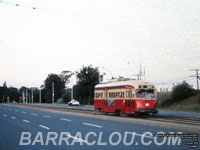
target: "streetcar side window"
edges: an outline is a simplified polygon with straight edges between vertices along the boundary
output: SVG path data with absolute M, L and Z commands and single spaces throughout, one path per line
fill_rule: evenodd
M 135 92 L 133 91 L 127 91 L 126 93 L 126 97 L 129 98 L 134 98 L 134 96 Z
M 95 93 L 95 96 L 94 97 L 98 99 L 103 98 L 103 93 Z
M 109 98 L 124 98 L 124 92 L 109 92 Z

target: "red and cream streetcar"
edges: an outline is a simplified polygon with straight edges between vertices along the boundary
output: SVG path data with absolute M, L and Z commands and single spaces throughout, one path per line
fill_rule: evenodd
M 117 113 L 121 115 L 124 114 L 128 114 L 150 113 L 155 114 L 158 112 L 156 108 L 157 102 L 157 91 L 154 85 L 150 83 L 144 81 L 138 80 L 129 80 L 127 81 L 116 81 L 104 83 L 99 84 L 95 86 L 94 101 L 94 107 L 95 111 L 99 111 L 107 113 L 108 112 Z

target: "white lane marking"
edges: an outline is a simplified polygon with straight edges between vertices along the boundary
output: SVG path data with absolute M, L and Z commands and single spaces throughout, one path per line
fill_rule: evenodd
M 89 142 L 82 139 L 80 139 L 76 137 L 70 135 L 66 135 L 69 137 L 79 141 L 82 142 L 88 143 Z
M 40 125 L 38 126 L 46 129 L 49 130 L 50 128 L 43 125 Z
M 51 116 L 49 116 L 43 115 L 43 117 L 47 118 L 51 118 Z
M 19 112 L 19 110 L 14 110 L 17 112 Z
M 25 120 L 21 120 L 24 122 L 29 123 L 31 121 Z
M 2 108 L 5 109 L 7 108 Z
M 60 120 L 67 121 L 71 121 L 71 120 L 63 118 L 60 118 Z
M 98 125 L 87 123 L 84 122 L 83 124 L 86 125 L 96 127 L 101 128 L 103 127 Z
M 16 119 L 16 117 L 11 117 L 12 119 Z
M 0 108 L 2 108 L 1 106 Z
M 5 117 L 7 117 L 7 115 L 5 114 L 2 115 Z
M 27 114 L 26 113 L 28 112 L 21 111 L 21 113 Z
M 12 111 L 12 109 L 9 109 L 9 111 Z
M 38 114 L 31 113 L 31 115 L 36 116 L 38 116 Z
M 134 135 L 144 137 L 148 138 L 152 138 L 153 139 L 155 137 L 149 136 L 145 136 L 147 135 L 143 134 L 131 133 Z

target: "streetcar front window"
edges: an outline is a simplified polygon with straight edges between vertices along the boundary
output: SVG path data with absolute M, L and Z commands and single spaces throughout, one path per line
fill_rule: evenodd
M 154 90 L 141 90 L 137 92 L 136 97 L 139 98 L 156 98 L 155 93 L 154 95 Z

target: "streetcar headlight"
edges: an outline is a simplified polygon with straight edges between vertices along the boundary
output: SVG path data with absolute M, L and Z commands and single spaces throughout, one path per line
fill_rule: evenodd
M 146 103 L 145 106 L 149 106 L 149 103 Z

